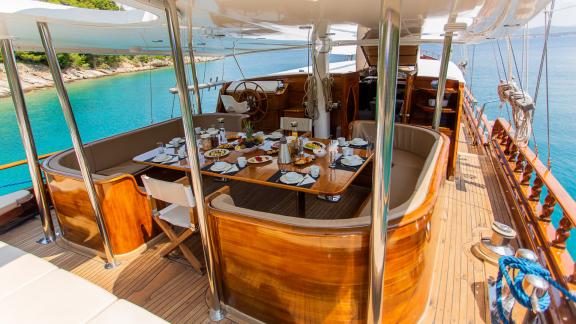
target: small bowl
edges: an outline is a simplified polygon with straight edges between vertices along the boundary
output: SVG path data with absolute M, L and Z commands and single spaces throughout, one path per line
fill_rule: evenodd
M 313 152 L 315 156 L 320 158 L 326 156 L 327 152 L 326 150 L 321 148 L 316 148 L 318 149 L 314 149 Z

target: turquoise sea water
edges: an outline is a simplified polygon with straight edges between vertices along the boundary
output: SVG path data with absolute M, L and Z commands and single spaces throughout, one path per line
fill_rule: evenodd
M 179 115 L 178 98 L 168 92 L 168 88 L 175 86 L 173 69 L 167 68 L 148 72 L 142 72 L 71 83 L 67 86 L 83 141 L 87 142 L 164 120 Z M 576 137 L 576 125 L 572 107 L 576 100 L 576 93 L 573 89 L 576 72 L 576 37 L 551 38 L 549 53 L 551 121 L 551 148 L 553 172 L 572 196 L 576 196 L 576 179 L 573 175 L 576 165 L 576 147 L 573 142 Z M 25 93 L 29 114 L 39 154 L 70 148 L 71 144 L 54 88 Z M 246 78 L 306 66 L 306 52 L 301 50 L 265 53 L 237 57 Z M 491 43 L 476 45 L 472 89 L 480 103 L 495 99 L 498 76 Z M 25 158 L 18 132 L 11 98 L 2 98 L 0 102 L 0 165 Z M 201 82 L 216 78 L 230 80 L 242 78 L 242 74 L 232 58 L 214 61 L 199 65 L 199 77 Z M 30 186 L 27 168 L 23 166 L 0 172 L 0 194 Z M 545 162 L 546 155 L 546 118 L 543 103 L 544 96 L 542 91 L 534 124 L 540 155 Z M 529 54 L 530 93 L 534 93 L 534 86 L 542 45 L 542 38 L 531 40 Z M 202 91 L 203 110 L 209 112 L 215 109 L 217 89 Z M 497 105 L 489 105 L 486 112 L 492 118 L 507 116 L 506 112 L 500 112 Z M 571 235 L 570 244 L 572 255 L 576 256 L 576 235 Z M 453 52 L 453 61 L 458 62 L 463 55 L 457 46 Z M 521 45 L 515 42 L 516 56 L 520 60 Z M 331 61 L 346 60 L 341 56 L 334 56 Z M 471 60 L 472 49 L 468 48 L 468 59 Z M 501 46 L 504 52 L 506 45 L 501 40 Z M 556 213 L 555 221 L 560 217 Z

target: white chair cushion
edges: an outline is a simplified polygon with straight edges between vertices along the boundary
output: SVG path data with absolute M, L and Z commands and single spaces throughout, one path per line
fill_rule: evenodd
M 115 296 L 103 289 L 77 276 L 60 269 L 56 269 L 43 276 L 38 280 L 31 282 L 0 301 L 0 311 L 1 321 L 5 323 L 37 323 L 72 324 L 83 323 L 93 318 L 117 300 Z
M 17 207 L 33 198 L 33 195 L 29 191 L 25 190 L 20 190 L 15 192 L 8 194 L 0 196 L 0 215 L 4 214 L 12 210 Z
M 0 300 L 11 294 L 19 289 L 49 273 L 58 269 L 57 267 L 42 259 L 6 244 L 0 241 Z
M 88 322 L 91 324 L 106 324 L 127 323 L 150 324 L 154 324 L 169 323 L 142 308 L 124 300 L 118 300 L 111 305 L 93 319 Z
M 173 225 L 186 228 L 192 228 L 190 217 L 190 209 L 185 207 L 180 206 L 175 204 L 172 204 L 167 207 L 159 211 L 160 215 L 159 218 Z

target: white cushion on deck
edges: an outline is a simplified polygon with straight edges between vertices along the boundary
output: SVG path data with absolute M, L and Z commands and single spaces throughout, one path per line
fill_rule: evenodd
M 32 199 L 33 195 L 29 191 L 25 190 L 20 190 L 15 192 L 0 196 L 0 215 L 4 214 L 8 212 L 26 202 Z
M 75 275 L 60 269 L 57 269 L 28 284 L 0 301 L 0 317 L 2 322 L 9 323 L 46 323 L 62 324 L 69 323 L 74 324 L 86 322 L 96 316 L 118 299 L 107 291 Z
M 58 268 L 50 263 L 42 259 L 6 244 L 0 241 L 0 300 L 30 283 L 35 281 Z
M 127 323 L 150 324 L 163 323 L 167 323 L 167 322 L 142 308 L 131 303 L 125 300 L 118 300 L 111 305 L 89 322 L 91 324 L 104 324 Z

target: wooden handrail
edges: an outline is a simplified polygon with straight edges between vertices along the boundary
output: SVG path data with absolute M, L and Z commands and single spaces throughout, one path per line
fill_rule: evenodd
M 492 136 L 492 148 L 503 157 L 499 159 L 508 169 L 513 170 L 512 182 L 513 180 L 520 200 L 517 202 L 526 206 L 527 215 L 523 216 L 532 224 L 528 230 L 534 232 L 539 239 L 538 249 L 544 253 L 549 267 L 557 275 L 557 279 L 571 290 L 576 290 L 576 282 L 575 263 L 566 248 L 566 242 L 570 235 L 570 230 L 576 227 L 576 202 L 534 152 L 527 146 L 518 146 L 514 138 L 511 125 L 505 119 L 500 118 L 495 121 Z M 551 223 L 551 217 L 557 205 L 561 208 L 562 216 L 556 229 Z M 541 194 L 544 187 L 548 190 L 546 197 L 542 200 Z
M 12 162 L 2 165 L 0 165 L 0 171 L 23 165 L 28 163 L 26 159 L 22 160 Z M 45 154 L 39 156 L 38 159 L 41 160 L 49 157 L 60 152 L 61 151 L 56 151 L 58 152 L 54 152 Z

